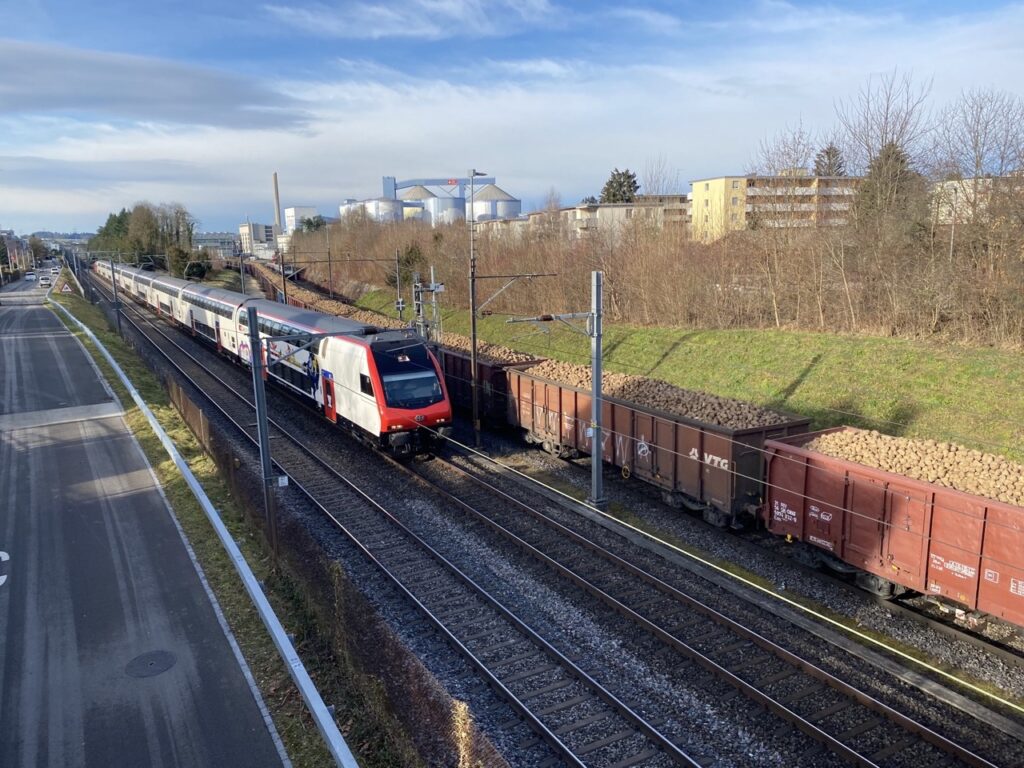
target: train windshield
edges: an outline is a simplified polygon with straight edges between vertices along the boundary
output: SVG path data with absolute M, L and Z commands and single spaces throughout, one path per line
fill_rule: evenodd
M 395 346 L 391 349 L 374 347 L 374 356 L 381 379 L 387 404 L 392 407 L 403 408 L 418 408 L 442 401 L 444 395 L 433 364 L 423 344 Z
M 381 376 L 387 403 L 390 407 L 406 408 L 418 408 L 441 401 L 443 396 L 436 374 L 432 372 L 416 372 Z

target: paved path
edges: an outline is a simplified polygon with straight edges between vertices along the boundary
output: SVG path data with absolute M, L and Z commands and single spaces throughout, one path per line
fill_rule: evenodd
M 141 450 L 122 421 L 120 407 L 101 382 L 84 350 L 47 307 L 0 305 L 0 767 L 43 766 L 281 766 L 284 759 L 238 657 Z

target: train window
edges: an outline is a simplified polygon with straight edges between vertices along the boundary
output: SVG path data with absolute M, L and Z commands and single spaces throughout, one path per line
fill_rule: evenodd
M 242 310 L 243 311 L 239 311 L 237 321 L 239 326 L 243 328 L 248 328 L 248 315 L 246 311 Z
M 360 374 L 360 389 L 362 393 L 372 397 L 374 394 L 371 380 L 366 374 Z

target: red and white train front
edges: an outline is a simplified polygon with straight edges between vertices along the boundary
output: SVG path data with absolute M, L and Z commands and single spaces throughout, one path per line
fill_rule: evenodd
M 381 439 L 392 453 L 400 454 L 420 452 L 435 442 L 437 438 L 450 435 L 452 428 L 452 411 L 438 362 L 419 338 L 412 340 L 401 334 L 405 338 L 389 339 L 385 337 L 398 334 L 385 334 L 370 345 L 370 367 L 375 379 L 380 382 L 378 402 L 381 416 Z

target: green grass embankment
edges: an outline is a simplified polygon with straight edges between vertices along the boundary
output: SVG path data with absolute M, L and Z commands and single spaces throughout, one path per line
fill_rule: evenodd
M 1017 352 L 902 339 L 775 330 L 695 330 L 604 324 L 605 370 L 654 377 L 680 386 L 768 405 L 811 418 L 814 429 L 848 424 L 903 436 L 946 440 L 1024 461 L 1024 358 Z M 478 327 L 480 339 L 537 355 L 589 365 L 589 338 L 549 322 L 547 334 L 531 324 L 507 324 L 504 316 L 481 318 Z M 393 315 L 394 294 L 378 290 L 363 297 L 358 306 Z M 468 312 L 448 310 L 443 317 L 445 331 L 469 334 Z

